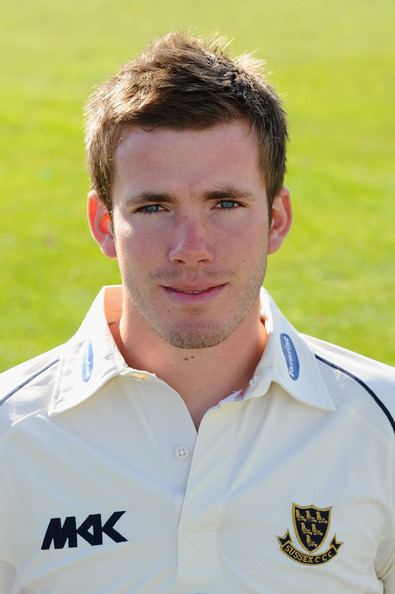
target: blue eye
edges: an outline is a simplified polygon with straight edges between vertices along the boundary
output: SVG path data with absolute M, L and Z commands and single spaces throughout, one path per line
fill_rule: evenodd
M 163 208 L 160 204 L 151 204 L 140 207 L 137 212 L 140 212 L 144 214 L 154 214 L 159 212 L 164 209 Z
M 220 200 L 216 205 L 217 208 L 222 209 L 233 209 L 238 206 L 239 206 L 239 203 L 234 200 L 226 199 L 222 199 L 224 200 Z

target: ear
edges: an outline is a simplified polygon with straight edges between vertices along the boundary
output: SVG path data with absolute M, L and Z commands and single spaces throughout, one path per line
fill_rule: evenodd
M 290 194 L 287 188 L 282 187 L 274 198 L 272 206 L 272 219 L 269 234 L 269 240 L 268 253 L 270 254 L 275 252 L 279 249 L 291 226 L 292 222 L 292 209 L 291 205 Z
M 107 209 L 95 190 L 93 190 L 88 193 L 88 219 L 91 232 L 94 238 L 101 248 L 102 252 L 107 256 L 111 258 L 115 258 L 117 257 L 111 219 Z

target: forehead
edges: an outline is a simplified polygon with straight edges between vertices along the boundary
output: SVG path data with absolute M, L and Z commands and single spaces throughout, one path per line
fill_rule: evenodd
M 236 120 L 228 123 L 223 123 L 204 129 L 183 129 L 161 128 L 147 129 L 135 126 L 125 128 L 122 134 L 114 156 L 114 185 L 127 180 L 139 185 L 171 184 L 176 182 L 189 185 L 201 184 L 205 181 L 223 184 L 226 176 L 228 182 L 234 182 L 240 178 L 256 183 L 263 181 L 259 167 L 259 157 L 257 136 L 253 127 L 245 120 Z

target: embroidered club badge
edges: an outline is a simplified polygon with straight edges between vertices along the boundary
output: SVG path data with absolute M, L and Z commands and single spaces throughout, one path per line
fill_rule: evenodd
M 291 537 L 289 528 L 283 537 L 277 537 L 281 551 L 294 561 L 308 565 L 317 565 L 328 562 L 338 554 L 340 548 L 343 543 L 336 541 L 336 535 L 333 536 L 328 548 L 322 552 L 318 552 L 325 540 L 329 532 L 331 521 L 332 507 L 320 508 L 313 505 L 303 506 L 292 503 L 292 519 L 294 531 L 298 542 L 302 549 L 297 548 Z

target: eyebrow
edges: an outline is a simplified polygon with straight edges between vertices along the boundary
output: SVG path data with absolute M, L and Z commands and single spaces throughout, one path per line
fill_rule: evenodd
M 233 186 L 224 186 L 226 187 L 206 191 L 203 195 L 203 199 L 210 200 L 228 199 L 235 200 L 244 199 L 250 197 L 252 193 L 237 188 Z M 163 192 L 152 192 L 148 191 L 127 197 L 126 201 L 129 203 L 139 204 L 158 203 L 168 203 L 177 199 L 175 195 Z
M 215 190 L 209 191 L 204 194 L 204 197 L 208 199 L 219 199 L 223 198 L 234 199 L 236 200 L 250 197 L 251 193 L 245 190 L 239 189 L 233 186 L 228 186 Z
M 136 195 L 129 196 L 126 198 L 126 202 L 129 203 L 143 204 L 155 202 L 160 203 L 168 202 L 172 200 L 172 196 L 169 194 L 163 193 L 147 192 L 143 192 Z

